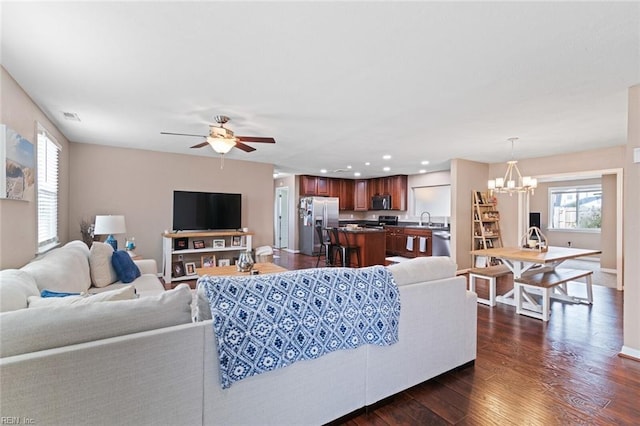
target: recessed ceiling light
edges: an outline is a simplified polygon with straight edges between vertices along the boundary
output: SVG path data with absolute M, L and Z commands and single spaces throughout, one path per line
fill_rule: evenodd
M 424 169 L 422 169 L 418 171 L 420 172 L 418 173 L 422 174 L 426 173 L 426 170 Z
M 347 169 L 351 169 L 353 167 L 351 165 L 347 165 Z
M 277 178 L 279 174 L 276 172 L 274 173 L 273 174 L 273 178 Z
M 365 162 L 365 165 L 368 166 L 370 165 L 370 162 Z
M 320 172 L 323 173 L 327 173 L 327 169 L 321 169 Z
M 362 175 L 361 174 L 360 172 L 354 172 L 354 176 L 358 177 Z
M 383 157 L 381 157 L 385 160 L 387 160 L 391 159 L 391 155 L 386 154 L 388 155 L 383 155 Z
M 386 166 L 388 167 L 384 167 L 383 170 L 383 171 L 388 172 L 386 171 L 390 171 L 390 167 Z
M 425 160 L 420 162 L 422 163 L 420 164 L 424 165 L 428 165 L 429 163 L 429 161 Z

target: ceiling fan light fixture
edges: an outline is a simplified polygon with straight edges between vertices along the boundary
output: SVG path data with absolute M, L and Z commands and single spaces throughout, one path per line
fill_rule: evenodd
M 221 138 L 207 137 L 207 141 L 213 149 L 216 152 L 220 154 L 225 154 L 229 152 L 236 144 L 235 138 L 230 139 L 226 138 Z

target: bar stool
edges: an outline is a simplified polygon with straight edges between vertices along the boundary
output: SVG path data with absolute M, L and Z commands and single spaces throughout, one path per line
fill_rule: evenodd
M 325 265 L 330 266 L 332 265 L 333 252 L 333 248 L 328 234 L 326 230 L 320 225 L 316 225 L 315 227 L 317 235 L 321 245 L 317 258 L 316 267 L 318 267 L 321 255 L 324 251 L 325 259 Z
M 340 255 L 340 259 L 341 259 L 340 263 L 344 266 L 344 258 L 345 254 L 339 239 L 338 228 L 330 227 L 325 229 L 329 235 L 330 243 L 330 248 L 332 261 L 332 265 L 335 266 L 339 264 L 337 260 L 337 255 Z
M 359 246 L 353 242 L 354 234 L 343 229 L 337 231 L 342 234 L 344 237 L 340 243 L 340 248 L 342 256 L 342 266 L 350 266 L 352 254 L 355 252 L 357 260 L 357 267 L 361 267 L 362 264 L 361 259 L 361 251 Z

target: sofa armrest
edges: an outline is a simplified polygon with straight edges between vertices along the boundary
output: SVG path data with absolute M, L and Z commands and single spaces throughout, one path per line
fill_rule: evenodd
M 158 270 L 157 269 L 157 264 L 155 260 L 153 259 L 142 259 L 140 260 L 134 260 L 134 262 L 138 267 L 140 270 L 141 274 L 152 274 L 157 275 Z

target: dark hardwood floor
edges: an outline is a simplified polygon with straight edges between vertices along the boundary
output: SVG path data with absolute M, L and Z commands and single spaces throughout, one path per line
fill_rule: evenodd
M 623 293 L 616 290 L 595 285 L 594 290 L 594 305 L 554 303 L 549 323 L 516 314 L 515 308 L 501 304 L 493 308 L 478 304 L 478 352 L 475 366 L 439 376 L 392 397 L 388 403 L 345 421 L 346 425 L 519 425 L 640 425 L 640 362 L 617 356 L 622 344 Z M 288 269 L 302 269 L 316 266 L 316 258 L 276 251 L 276 263 Z

